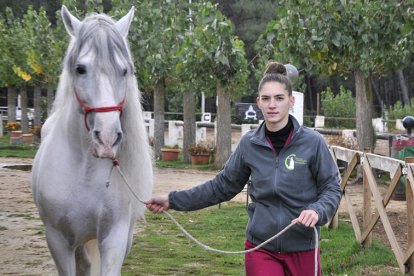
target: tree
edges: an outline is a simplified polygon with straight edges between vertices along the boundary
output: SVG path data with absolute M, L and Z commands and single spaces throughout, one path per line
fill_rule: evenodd
M 183 42 L 178 52 L 175 74 L 181 81 L 181 86 L 184 91 L 183 103 L 184 123 L 183 152 L 183 161 L 187 163 L 191 163 L 191 156 L 189 151 L 191 146 L 196 144 L 196 138 L 195 97 L 200 96 L 201 92 L 205 92 L 209 96 L 215 95 L 215 88 L 212 76 L 210 70 L 206 70 L 205 66 L 208 65 L 211 53 L 205 50 L 203 42 L 198 40 L 200 35 L 196 32 L 206 32 L 210 30 L 205 28 L 206 18 L 215 15 L 217 11 L 216 6 L 206 2 L 203 2 L 190 5 L 189 19 L 190 23 Z
M 39 10 L 40 8 L 44 9 L 47 13 L 50 22 L 55 26 L 56 21 L 55 12 L 61 8 L 62 1 L 39 0 L 21 0 L 17 1 L 13 0 L 2 0 L 0 3 L 0 12 L 4 12 L 6 8 L 10 8 L 17 18 L 22 18 L 29 6 L 32 6 L 35 10 Z
M 267 23 L 271 20 L 275 20 L 277 15 L 276 11 L 278 7 L 277 1 L 273 0 L 258 0 L 254 1 L 248 0 L 235 0 L 231 1 L 227 0 L 217 0 L 212 2 L 219 3 L 219 8 L 225 16 L 233 22 L 237 35 L 245 44 L 246 55 L 250 61 L 256 54 L 254 47 L 254 43 L 257 41 L 258 37 L 265 29 Z
M 16 103 L 17 89 L 24 85 L 24 79 L 28 80 L 30 77 L 24 72 L 20 71 L 16 71 L 16 65 L 24 64 L 24 53 L 23 51 L 25 38 L 22 31 L 22 23 L 20 19 L 15 17 L 11 9 L 7 8 L 4 13 L 4 21 L 2 20 L 0 25 L 1 29 L 0 46 L 1 53 L 0 74 L 0 87 L 7 87 L 8 93 L 8 120 L 12 122 L 16 121 Z
M 57 60 L 61 60 L 61 57 L 54 55 L 57 49 L 54 46 L 62 40 L 57 40 L 53 35 L 52 27 L 45 10 L 42 7 L 38 12 L 29 7 L 23 18 L 23 29 L 27 43 L 24 49 L 26 60 L 26 64 L 24 67 L 29 71 L 25 72 L 30 75 L 31 78 L 30 85 L 34 87 L 34 126 L 38 128 L 41 124 L 41 92 L 43 87 L 47 87 L 49 85 L 56 85 L 56 81 L 60 70 L 59 69 Z M 62 54 L 61 50 L 58 54 Z M 21 67 L 19 70 L 23 70 Z
M 232 21 L 235 27 L 235 34 L 245 43 L 245 48 L 246 56 L 249 61 L 249 67 L 248 88 L 250 92 L 242 100 L 254 101 L 257 91 L 258 81 L 255 77 L 254 69 L 257 62 L 257 58 L 261 50 L 260 48 L 256 49 L 255 47 L 255 43 L 258 39 L 260 34 L 265 30 L 268 22 L 277 18 L 278 1 L 274 0 L 258 0 L 254 1 L 248 0 L 216 0 L 212 2 L 219 3 L 218 7 L 226 17 Z
M 45 114 L 50 115 L 54 98 L 54 91 L 56 90 L 61 72 L 61 69 L 65 52 L 68 46 L 69 40 L 67 33 L 63 24 L 62 20 L 58 20 L 53 28 L 50 33 L 49 39 L 49 51 L 46 53 L 44 53 L 48 60 L 48 61 L 45 67 L 45 83 L 47 91 L 47 103 L 46 107 L 47 111 Z M 59 9 L 56 13 L 56 17 L 60 19 L 61 17 Z
M 60 71 L 60 66 L 63 55 L 64 44 L 67 40 L 58 35 L 64 30 L 61 28 L 52 29 L 52 26 L 46 14 L 46 11 L 42 8 L 37 12 L 30 5 L 22 19 L 14 18 L 13 28 L 13 35 L 18 37 L 19 49 L 20 53 L 18 54 L 14 51 L 10 53 L 10 59 L 13 63 L 13 75 L 18 78 L 14 81 L 19 84 L 20 88 L 22 111 L 22 127 L 24 132 L 28 132 L 27 113 L 27 87 L 33 87 L 34 95 L 34 126 L 41 126 L 41 94 L 42 88 L 48 87 L 48 94 L 50 95 L 56 85 Z M 9 43 L 13 42 L 12 36 L 8 36 Z
M 237 95 L 241 95 L 245 92 L 244 87 L 248 74 L 243 42 L 234 35 L 234 27 L 231 21 L 227 19 L 210 3 L 206 2 L 200 8 L 198 17 L 202 19 L 199 24 L 195 26 L 194 31 L 187 36 L 184 44 L 182 64 L 185 74 L 189 80 L 195 80 L 194 85 L 204 85 L 208 88 L 215 84 L 215 89 L 218 100 L 218 105 L 216 122 L 217 130 L 215 164 L 216 167 L 222 167 L 230 155 L 231 151 L 231 98 Z
M 413 34 L 411 26 L 413 26 L 412 5 L 404 1 L 351 1 L 319 0 L 310 2 L 302 0 L 286 0 L 279 14 L 279 20 L 269 23 L 265 37 L 273 44 L 280 58 L 285 57 L 308 72 L 320 72 L 326 74 L 353 74 L 355 79 L 356 98 L 357 138 L 360 150 L 367 148 L 374 149 L 374 132 L 372 124 L 372 106 L 373 100 L 371 83 L 370 79 L 373 73 L 381 74 L 404 65 L 412 54 Z
M 131 49 L 135 62 L 140 88 L 147 91 L 154 91 L 154 153 L 156 158 L 161 157 L 161 148 L 164 144 L 165 94 L 169 86 L 174 86 L 177 80 L 171 78 L 174 74 L 177 52 L 182 41 L 187 27 L 188 1 L 174 1 L 165 0 L 161 1 L 131 1 L 136 7 L 136 13 L 131 28 L 129 39 L 132 45 Z

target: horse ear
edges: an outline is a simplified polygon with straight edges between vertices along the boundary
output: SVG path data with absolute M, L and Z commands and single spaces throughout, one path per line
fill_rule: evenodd
M 75 35 L 77 32 L 81 23 L 76 17 L 72 15 L 66 7 L 67 6 L 63 5 L 61 10 L 61 14 L 63 22 L 67 31 L 71 36 L 75 36 Z
M 136 7 L 132 6 L 129 12 L 123 17 L 120 20 L 115 23 L 115 26 L 122 36 L 124 38 L 126 38 L 128 34 L 129 28 L 134 16 L 135 8 Z

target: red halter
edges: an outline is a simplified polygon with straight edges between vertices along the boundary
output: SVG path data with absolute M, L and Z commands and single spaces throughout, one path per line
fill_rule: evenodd
M 88 131 L 90 130 L 88 125 L 87 122 L 87 117 L 88 113 L 93 112 L 105 112 L 116 111 L 120 111 L 120 116 L 122 115 L 123 107 L 125 101 L 125 97 L 122 101 L 120 101 L 118 105 L 114 106 L 98 107 L 94 108 L 89 106 L 81 99 L 79 97 L 75 89 L 75 95 L 77 100 L 81 106 L 84 112 L 84 120 L 85 126 Z

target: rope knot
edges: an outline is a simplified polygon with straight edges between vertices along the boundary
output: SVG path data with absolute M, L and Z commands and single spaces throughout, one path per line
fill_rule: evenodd
M 112 158 L 113 166 L 118 166 L 119 168 L 119 160 L 115 157 Z

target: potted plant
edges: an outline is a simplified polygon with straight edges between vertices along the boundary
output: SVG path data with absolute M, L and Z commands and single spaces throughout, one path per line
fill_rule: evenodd
M 165 145 L 162 149 L 161 147 L 162 159 L 164 161 L 173 161 L 178 160 L 178 158 L 180 150 L 178 145 L 172 145 L 174 146 L 169 145 Z
M 204 164 L 208 164 L 210 159 L 210 156 L 215 152 L 215 148 L 211 145 L 206 143 L 199 143 L 195 145 L 191 145 L 189 148 L 189 152 L 191 156 L 192 164 L 193 165 Z
M 8 130 L 10 138 L 10 143 L 21 143 L 22 141 L 22 135 L 21 126 L 19 122 L 9 122 L 5 125 Z
M 22 137 L 23 144 L 24 143 L 29 144 L 33 143 L 34 137 L 32 133 L 26 133 L 22 134 L 21 138 Z
M 33 135 L 33 141 L 36 142 L 40 142 L 41 138 L 41 132 L 42 126 L 33 126 L 35 127 L 31 128 L 30 133 L 34 134 Z

